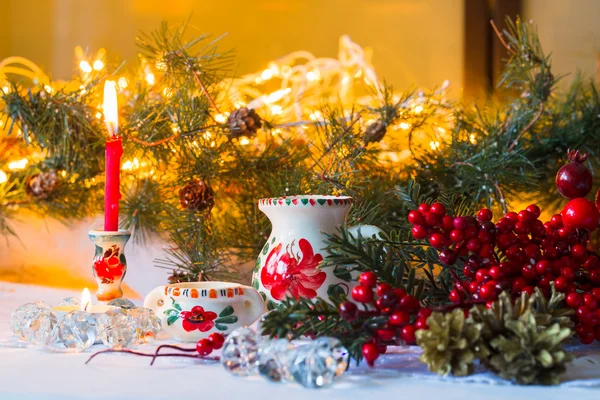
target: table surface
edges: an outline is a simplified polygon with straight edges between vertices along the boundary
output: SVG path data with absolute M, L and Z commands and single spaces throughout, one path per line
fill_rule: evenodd
M 71 291 L 0 282 L 0 400 L 25 399 L 109 399 L 113 400 L 184 399 L 230 398 L 241 399 L 336 399 L 340 398 L 355 399 L 379 397 L 414 399 L 440 398 L 449 399 L 538 399 L 566 398 L 575 396 L 579 399 L 598 399 L 600 384 L 600 345 L 582 350 L 580 346 L 573 348 L 580 356 L 569 368 L 560 387 L 523 387 L 509 384 L 484 371 L 467 378 L 442 378 L 428 372 L 425 366 L 418 361 L 418 349 L 402 347 L 392 349 L 392 354 L 383 355 L 374 370 L 362 365 L 354 366 L 330 388 L 315 390 L 306 389 L 296 384 L 280 384 L 268 382 L 259 377 L 243 378 L 231 376 L 218 363 L 187 359 L 161 358 L 151 367 L 147 358 L 123 354 L 111 354 L 101 355 L 88 365 L 84 364 L 92 351 L 103 349 L 100 344 L 83 353 L 59 353 L 30 348 L 13 338 L 9 326 L 10 315 L 15 308 L 26 302 L 40 300 L 56 305 L 63 297 L 80 295 Z M 141 346 L 136 350 L 153 352 L 154 346 Z

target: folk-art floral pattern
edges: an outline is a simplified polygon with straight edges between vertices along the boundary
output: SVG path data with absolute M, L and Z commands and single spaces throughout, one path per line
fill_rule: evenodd
M 102 283 L 107 284 L 113 283 L 116 280 L 120 280 L 124 275 L 126 267 L 126 262 L 124 254 L 121 251 L 118 245 L 113 245 L 105 250 L 103 250 L 101 246 L 96 245 L 96 257 L 93 266 L 96 277 L 100 279 Z
M 295 246 L 295 241 L 284 248 L 281 243 L 272 248 L 260 273 L 260 279 L 263 286 L 270 291 L 270 295 L 277 300 L 283 300 L 286 296 L 293 297 L 297 299 L 301 297 L 308 298 L 313 298 L 317 296 L 317 291 L 325 281 L 327 276 L 322 270 L 318 269 L 319 264 L 323 258 L 319 253 L 315 254 L 312 246 L 308 240 L 301 238 L 298 242 L 299 253 L 294 254 Z
M 165 310 L 164 313 L 167 318 L 167 324 L 169 327 L 181 319 L 183 329 L 187 332 L 191 332 L 197 330 L 201 332 L 207 332 L 214 328 L 221 331 L 229 329 L 227 325 L 236 323 L 239 319 L 234 313 L 234 308 L 230 306 L 225 307 L 218 315 L 214 312 L 205 310 L 203 306 L 194 306 L 188 311 L 183 310 L 181 306 L 175 299 L 171 297 L 172 303 L 172 308 Z

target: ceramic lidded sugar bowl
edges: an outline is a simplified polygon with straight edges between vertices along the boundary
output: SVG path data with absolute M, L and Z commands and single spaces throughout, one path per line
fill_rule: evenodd
M 250 325 L 258 319 L 264 312 L 264 300 L 257 291 L 251 287 L 233 283 L 219 282 L 187 282 L 157 287 L 147 295 L 144 301 L 144 307 L 151 308 L 161 319 L 163 329 L 175 339 L 184 342 L 196 342 L 214 332 L 226 334 L 239 327 Z

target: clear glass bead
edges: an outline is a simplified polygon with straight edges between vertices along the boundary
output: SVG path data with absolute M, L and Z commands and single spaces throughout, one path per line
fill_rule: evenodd
M 275 339 L 261 342 L 259 347 L 258 358 L 258 368 L 259 374 L 272 381 L 282 382 L 286 382 L 292 379 L 289 366 L 294 359 L 296 353 L 295 346 L 286 339 Z
M 58 306 L 80 306 L 80 299 L 75 297 L 68 297 L 66 298 L 65 298 L 59 302 Z
M 161 331 L 162 327 L 161 321 L 155 314 L 153 310 L 145 307 L 136 307 L 129 311 L 129 315 L 134 318 L 136 331 L 134 341 L 135 344 L 141 344 L 153 342 L 157 334 Z
M 348 352 L 338 339 L 327 337 L 322 337 L 297 349 L 297 354 L 290 367 L 291 372 L 295 380 L 304 386 L 310 388 L 317 388 L 326 387 L 332 384 L 334 379 L 344 373 L 348 365 Z
M 97 319 L 97 333 L 105 346 L 112 347 L 125 347 L 132 343 L 134 339 L 136 330 L 134 319 L 124 310 L 120 308 L 114 308 L 107 311 L 99 317 Z
M 236 329 L 230 333 L 223 345 L 221 356 L 221 362 L 225 369 L 232 374 L 240 376 L 248 376 L 257 374 L 257 364 L 259 344 L 261 340 L 261 336 L 251 329 L 246 327 Z
M 10 323 L 11 331 L 17 336 L 22 339 L 24 339 L 23 331 L 23 327 L 27 319 L 28 319 L 32 312 L 36 312 L 40 308 L 34 303 L 27 303 L 18 307 L 11 315 L 10 319 Z
M 64 316 L 58 326 L 58 338 L 67 348 L 76 350 L 77 351 L 84 351 L 93 345 L 96 339 L 97 334 L 96 327 L 96 320 L 93 315 L 84 311 L 72 311 Z
M 124 298 L 117 298 L 108 302 L 107 305 L 112 306 L 123 308 L 123 309 L 128 310 L 134 309 L 137 306 L 131 300 Z
M 55 343 L 57 339 L 57 317 L 53 312 L 45 308 L 35 307 L 37 308 L 27 313 L 22 326 L 22 336 L 24 340 L 31 344 L 38 346 L 49 346 Z

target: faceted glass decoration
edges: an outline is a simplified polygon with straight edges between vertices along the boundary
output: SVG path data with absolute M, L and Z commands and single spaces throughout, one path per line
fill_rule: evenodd
M 39 308 L 35 303 L 27 303 L 18 307 L 11 315 L 10 321 L 11 331 L 17 336 L 22 339 L 24 339 L 23 331 L 23 327 L 26 321 L 33 312 L 37 312 Z
M 259 343 L 262 337 L 250 328 L 245 327 L 236 329 L 230 333 L 223 345 L 221 356 L 221 362 L 225 369 L 232 374 L 239 376 L 248 376 L 257 374 L 257 367 Z
M 134 318 L 136 331 L 134 341 L 135 344 L 152 343 L 162 328 L 162 325 L 160 320 L 155 314 L 153 310 L 145 307 L 136 307 L 129 311 L 129 315 Z
M 48 346 L 54 344 L 57 339 L 57 316 L 51 311 L 44 308 L 36 307 L 38 308 L 28 313 L 24 319 L 22 327 L 22 333 L 23 339 L 32 344 L 38 346 Z
M 96 339 L 97 334 L 96 329 L 96 320 L 93 315 L 84 311 L 72 311 L 64 316 L 58 326 L 58 335 L 59 339 L 67 348 L 76 350 L 77 351 L 84 351 L 93 345 Z
M 105 346 L 112 347 L 126 347 L 134 340 L 136 329 L 134 319 L 124 310 L 120 308 L 114 308 L 107 311 L 99 317 L 97 319 L 97 333 Z
M 334 379 L 344 373 L 348 365 L 348 352 L 338 339 L 326 337 L 322 337 L 308 344 L 297 349 L 297 354 L 290 367 L 294 380 L 306 387 L 311 388 L 317 388 L 326 387 L 332 384 Z
M 130 310 L 135 308 L 137 306 L 132 301 L 125 298 L 117 298 L 108 302 L 107 305 L 112 306 L 119 307 L 126 310 Z
M 50 305 L 42 301 L 38 301 L 40 300 L 37 301 L 33 303 L 40 308 L 47 309 L 47 310 L 51 310 L 52 308 Z
M 58 306 L 79 306 L 80 304 L 80 299 L 75 297 L 69 297 L 65 298 L 59 302 Z
M 286 382 L 292 379 L 289 366 L 294 359 L 296 353 L 295 346 L 286 339 L 274 339 L 276 340 L 265 341 L 260 344 L 258 355 L 258 368 L 259 374 L 270 380 L 280 382 Z

